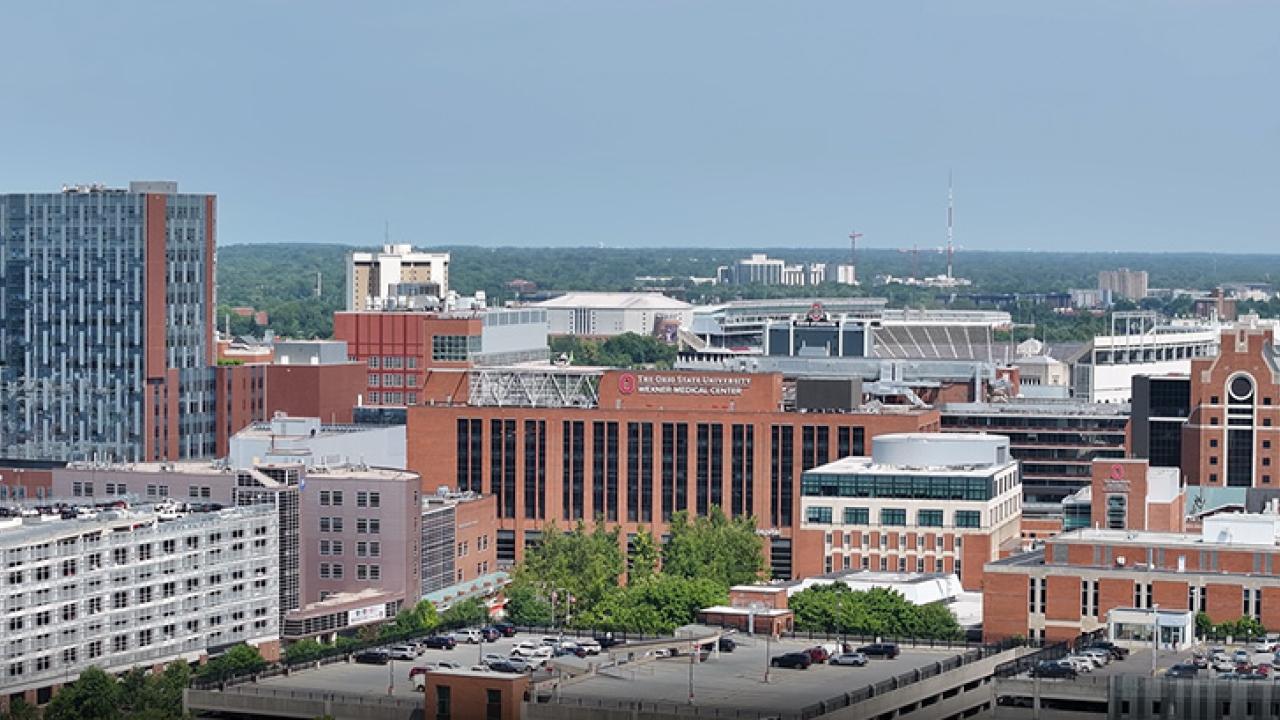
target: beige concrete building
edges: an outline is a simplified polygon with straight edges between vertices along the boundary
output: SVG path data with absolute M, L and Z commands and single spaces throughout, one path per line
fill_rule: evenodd
M 413 306 L 413 299 L 427 296 L 442 298 L 448 294 L 448 268 L 451 256 L 447 253 L 416 252 L 409 244 L 383 245 L 381 252 L 354 252 L 349 255 L 347 267 L 347 311 L 356 311 L 407 306 Z

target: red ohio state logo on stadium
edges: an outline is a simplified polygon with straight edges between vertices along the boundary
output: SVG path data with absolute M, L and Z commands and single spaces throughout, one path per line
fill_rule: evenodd
M 631 373 L 622 373 L 618 379 L 618 389 L 621 394 L 628 395 L 634 393 L 637 387 L 637 379 L 635 375 Z

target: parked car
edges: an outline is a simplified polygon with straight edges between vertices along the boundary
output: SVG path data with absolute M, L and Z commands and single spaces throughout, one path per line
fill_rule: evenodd
M 1190 663 L 1198 669 L 1207 669 L 1209 666 L 1209 660 L 1204 654 L 1196 653 L 1191 657 Z
M 502 660 L 490 664 L 486 667 L 495 672 L 514 673 L 520 674 L 528 671 L 506 660 Z M 526 663 L 525 667 L 528 667 Z
M 1042 662 L 1031 670 L 1031 676 L 1041 678 L 1074 679 L 1079 675 L 1073 668 L 1061 665 L 1055 662 Z
M 355 656 L 355 662 L 362 664 L 369 664 L 386 665 L 392 657 L 388 651 L 381 649 L 364 650 Z
M 574 656 L 580 658 L 585 658 L 587 654 L 586 650 L 576 644 L 570 643 L 565 643 L 553 650 L 553 657 Z
M 1245 650 L 1237 650 L 1232 656 L 1232 661 L 1238 664 L 1250 662 L 1252 658 L 1251 654 Z
M 427 665 L 415 666 L 410 669 L 408 676 L 411 680 L 421 675 L 424 675 L 435 668 L 430 664 Z
M 1195 665 L 1182 663 L 1171 666 L 1166 673 L 1166 677 L 1177 678 L 1193 678 L 1197 677 L 1199 670 Z
M 868 659 L 865 654 L 857 652 L 851 653 L 842 653 L 832 657 L 828 660 L 828 664 L 834 666 L 838 665 L 859 666 L 864 666 L 868 663 Z
M 533 641 L 526 640 L 516 644 L 512 650 L 512 654 L 517 656 L 528 657 L 532 656 L 534 652 L 543 646 Z
M 777 656 L 771 659 L 771 666 L 776 667 L 785 668 L 808 669 L 812 663 L 812 659 L 810 654 L 806 652 L 793 652 Z
M 1129 654 L 1129 649 L 1116 645 L 1109 641 L 1095 641 L 1089 645 L 1086 649 L 1100 649 L 1105 650 L 1116 660 L 1123 660 L 1127 658 Z
M 736 648 L 736 642 L 733 638 L 721 636 L 718 641 L 718 649 L 722 652 L 733 652 Z
M 510 638 L 515 636 L 517 632 L 516 627 L 513 623 L 503 621 L 495 623 L 492 626 L 504 637 Z
M 437 669 L 461 669 L 461 665 L 458 663 L 450 661 L 442 661 L 436 664 Z
M 538 642 L 544 646 L 555 647 L 561 642 L 561 638 L 557 637 L 549 636 L 545 636 Z
M 602 649 L 601 644 L 596 640 L 591 638 L 577 639 L 576 644 L 584 650 L 585 650 L 588 655 L 599 655 Z
M 484 626 L 480 631 L 482 638 L 487 642 L 496 642 L 501 636 L 500 630 L 492 626 Z
M 453 637 L 456 642 L 464 642 L 470 644 L 478 644 L 484 641 L 484 637 L 478 629 L 462 629 L 454 632 Z
M 487 653 L 481 656 L 481 663 L 483 664 L 490 665 L 496 662 L 502 662 L 507 659 L 501 655 L 493 653 Z
M 523 657 L 513 656 L 503 660 L 509 665 L 515 668 L 517 672 L 530 672 L 536 667 Z
M 602 649 L 606 649 L 618 645 L 625 644 L 625 640 L 617 638 L 611 632 L 594 638 L 599 644 Z
M 413 646 L 406 645 L 399 645 L 392 647 L 389 651 L 390 657 L 397 660 L 414 660 L 418 654 Z
M 825 663 L 830 656 L 827 650 L 823 646 L 819 645 L 807 649 L 805 652 L 808 652 L 814 663 Z
M 1085 649 L 1081 654 L 1099 659 L 1101 661 L 1101 665 L 1109 664 L 1113 658 L 1112 654 L 1108 650 L 1102 649 Z
M 434 635 L 426 638 L 423 643 L 427 648 L 452 650 L 457 644 L 455 638 L 448 636 Z
M 1278 647 L 1275 641 L 1268 639 L 1264 639 L 1256 642 L 1253 646 L 1253 652 L 1257 654 L 1274 654 Z
M 1222 657 L 1215 658 L 1212 664 L 1212 670 L 1219 672 L 1234 672 L 1236 665 L 1230 658 Z
M 1092 672 L 1096 667 L 1094 658 L 1077 655 L 1069 655 L 1057 661 L 1061 664 L 1071 667 L 1080 673 Z
M 898 646 L 893 643 L 876 643 L 858 648 L 857 652 L 863 653 L 869 657 L 883 657 L 887 659 L 895 659 L 900 653 Z

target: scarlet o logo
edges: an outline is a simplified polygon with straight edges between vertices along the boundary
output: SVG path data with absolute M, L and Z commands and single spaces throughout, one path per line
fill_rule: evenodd
M 1124 469 L 1122 465 L 1117 464 L 1113 464 L 1110 471 L 1110 478 L 1116 480 L 1124 480 Z
M 618 389 L 621 394 L 628 395 L 635 392 L 637 384 L 636 376 L 631 373 L 622 373 L 618 379 Z

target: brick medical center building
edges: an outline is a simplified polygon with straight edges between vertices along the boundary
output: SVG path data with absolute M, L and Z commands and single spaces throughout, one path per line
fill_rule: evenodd
M 626 539 L 647 527 L 660 541 L 675 511 L 703 515 L 716 505 L 732 516 L 756 516 L 775 578 L 822 573 L 824 534 L 799 530 L 801 473 L 837 458 L 868 454 L 872 438 L 885 433 L 936 432 L 941 424 L 936 410 L 890 407 L 800 411 L 780 373 L 760 374 L 509 367 L 471 373 L 469 403 L 408 408 L 408 463 L 430 491 L 441 485 L 496 495 L 498 510 L 497 552 L 499 565 L 512 565 L 551 521 L 563 530 L 600 516 L 608 525 L 619 524 Z

